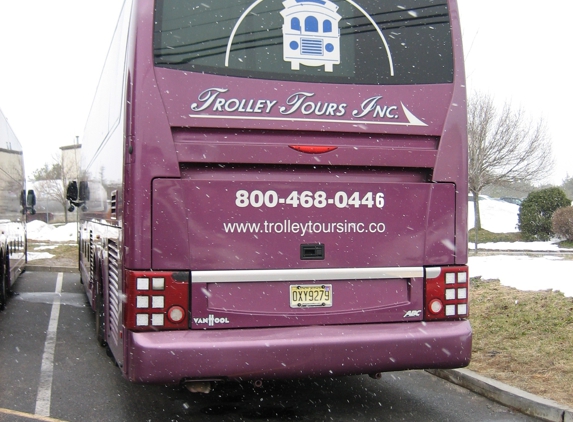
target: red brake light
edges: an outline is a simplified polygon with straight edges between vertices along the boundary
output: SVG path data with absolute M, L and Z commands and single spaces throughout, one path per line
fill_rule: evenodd
M 443 309 L 443 304 L 441 300 L 437 299 L 433 299 L 429 304 L 429 311 L 433 314 L 439 314 Z
M 458 267 L 434 267 L 426 268 L 425 293 L 425 305 L 424 320 L 430 320 L 464 319 L 469 317 L 468 297 L 469 287 L 468 266 L 460 266 Z
M 174 329 L 188 329 L 189 277 L 189 273 L 175 272 L 132 271 L 126 270 L 126 290 L 125 315 L 126 325 L 128 329 L 140 331 Z
M 338 148 L 339 147 L 331 146 L 307 146 L 293 145 L 289 145 L 289 147 L 297 151 L 309 154 L 320 154 L 332 151 Z
M 185 317 L 185 310 L 180 306 L 175 305 L 170 308 L 167 313 L 167 317 L 169 321 L 176 324 L 181 322 Z

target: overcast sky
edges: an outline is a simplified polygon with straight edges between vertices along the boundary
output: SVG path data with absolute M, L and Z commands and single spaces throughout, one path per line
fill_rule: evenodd
M 59 155 L 59 147 L 73 144 L 76 136 L 81 136 L 122 1 L 118 0 L 0 0 L 0 107 L 24 148 L 27 175 Z M 573 120 L 572 48 L 573 34 L 569 26 L 573 12 L 573 0 L 558 0 L 542 3 L 531 0 L 458 0 L 462 22 L 469 92 L 477 90 L 489 93 L 500 103 L 510 100 L 515 107 L 523 107 L 533 120 L 544 117 L 552 138 L 556 164 L 551 182 L 559 184 L 567 174 L 573 176 L 573 136 L 568 124 Z
M 59 147 L 73 144 L 76 136 L 82 135 L 99 77 L 121 7 L 122 0 L 99 0 L 95 1 L 79 0 L 0 0 L 0 106 L 24 149 L 26 172 L 28 176 L 45 163 L 52 163 L 52 157 L 59 157 Z
M 536 121 L 542 117 L 545 121 L 552 139 L 556 166 L 551 181 L 558 185 L 567 174 L 573 177 L 573 133 L 570 126 L 573 121 L 573 57 L 572 53 L 573 33 L 570 26 L 573 13 L 573 0 L 555 0 L 547 3 L 530 0 L 458 0 L 463 30 L 468 93 L 477 90 L 491 94 L 500 102 L 510 101 L 514 107 L 521 107 Z

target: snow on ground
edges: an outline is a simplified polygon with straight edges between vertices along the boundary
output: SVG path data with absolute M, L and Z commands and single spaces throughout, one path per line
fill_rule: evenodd
M 77 243 L 77 223 L 69 223 L 58 227 L 39 221 L 34 221 L 27 224 L 27 236 L 30 240 L 50 242 L 62 242 Z M 53 258 L 55 255 L 45 251 L 57 247 L 54 245 L 44 245 L 46 246 L 35 247 L 35 252 L 29 251 L 28 254 L 28 261 Z
M 76 242 L 77 238 L 77 223 L 70 223 L 60 226 L 56 226 L 44 223 L 44 222 L 36 220 L 27 224 L 27 235 L 28 239 L 40 241 L 45 241 L 62 242 L 71 241 Z
M 480 199 L 479 206 L 482 228 L 491 232 L 498 233 L 518 232 L 518 220 L 519 206 L 499 200 L 491 199 Z M 474 227 L 474 202 L 468 202 L 468 230 Z
M 46 250 L 50 250 L 58 248 L 59 245 L 55 244 L 57 245 L 53 245 L 35 246 L 34 249 L 35 251 Z
M 499 279 L 502 285 L 513 287 L 520 290 L 538 291 L 551 289 L 560 291 L 569 297 L 573 297 L 573 261 L 553 256 L 537 257 L 497 255 L 493 256 L 473 256 L 469 258 L 470 277 L 480 276 L 484 279 Z
M 560 291 L 569 297 L 573 297 L 573 261 L 554 256 L 536 257 L 530 257 L 525 255 L 501 255 L 488 256 L 471 256 L 469 259 L 470 277 L 480 276 L 484 279 L 499 279 L 502 285 L 513 287 L 518 289 L 535 291 L 551 289 Z M 502 233 L 517 232 L 519 206 L 492 199 L 480 200 L 480 213 L 483 228 L 491 232 Z M 560 249 L 556 242 L 504 242 L 479 244 L 477 249 L 515 251 L 569 251 L 573 249 Z M 474 203 L 469 201 L 468 214 L 468 228 L 472 228 L 474 224 Z M 470 243 L 469 248 L 473 250 L 476 243 Z
M 43 259 L 49 259 L 54 257 L 56 255 L 51 254 L 47 252 L 28 252 L 28 262 L 31 261 Z

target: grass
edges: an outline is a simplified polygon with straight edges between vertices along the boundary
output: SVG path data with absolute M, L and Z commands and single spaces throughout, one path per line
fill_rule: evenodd
M 472 362 L 469 367 L 473 371 L 537 395 L 542 396 L 573 407 L 573 298 L 567 298 L 562 293 L 550 291 L 532 292 L 521 291 L 500 285 L 499 281 L 484 281 L 472 279 L 470 318 L 474 332 Z
M 478 243 L 503 242 L 513 242 L 522 241 L 521 233 L 517 232 L 513 233 L 495 233 L 482 229 L 478 230 Z M 475 242 L 475 229 L 471 229 L 468 233 L 468 238 L 469 242 Z
M 29 240 L 28 243 L 28 252 L 47 252 L 55 256 L 50 258 L 34 260 L 29 262 L 30 265 L 48 266 L 78 267 L 78 245 L 67 242 L 45 242 Z
M 567 298 L 562 293 L 552 291 L 530 292 L 502 286 L 499 281 L 485 281 L 478 279 L 472 279 L 470 304 L 471 320 L 474 334 L 473 339 L 472 361 L 469 367 L 473 371 L 529 392 L 573 407 L 573 298 Z M 483 229 L 478 231 L 478 243 L 523 241 L 520 233 L 493 233 Z M 563 248 L 573 248 L 573 242 L 563 241 L 558 245 Z M 469 242 L 475 242 L 475 229 L 469 231 Z
M 482 229 L 478 230 L 478 243 L 506 242 L 512 242 L 525 241 L 522 237 L 520 232 L 506 233 L 495 233 Z M 565 240 L 558 243 L 559 248 L 573 248 L 573 241 L 569 241 Z M 468 233 L 468 241 L 474 243 L 475 241 L 475 229 L 472 228 Z

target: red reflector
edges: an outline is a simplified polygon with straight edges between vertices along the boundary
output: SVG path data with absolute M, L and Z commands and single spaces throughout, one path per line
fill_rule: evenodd
M 435 314 L 439 314 L 442 310 L 443 309 L 443 305 L 441 301 L 438 299 L 434 299 L 430 302 L 429 307 L 429 309 L 431 313 Z
M 168 311 L 167 316 L 170 321 L 174 323 L 179 323 L 184 320 L 185 316 L 185 311 L 182 307 L 178 306 L 172 306 Z
M 294 145 L 290 145 L 289 147 L 297 151 L 310 154 L 320 154 L 332 151 L 338 148 L 334 146 L 306 146 Z

